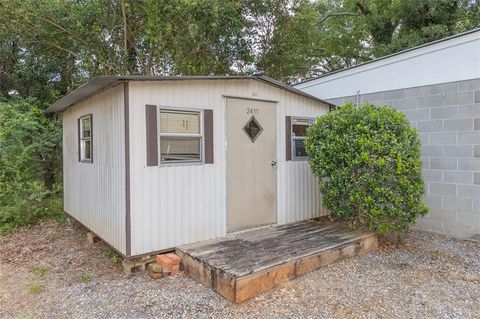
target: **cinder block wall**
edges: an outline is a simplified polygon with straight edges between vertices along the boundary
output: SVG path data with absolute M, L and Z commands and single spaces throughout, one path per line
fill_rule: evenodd
M 389 105 L 405 113 L 412 125 L 419 130 L 422 147 L 423 173 L 426 187 L 425 203 L 430 207 L 430 213 L 418 221 L 415 227 L 421 229 L 461 237 L 480 239 L 480 79 L 454 82 L 373 93 L 356 96 L 351 96 L 330 100 L 333 104 L 341 105 L 347 102 L 358 103 L 368 102 L 379 105 Z

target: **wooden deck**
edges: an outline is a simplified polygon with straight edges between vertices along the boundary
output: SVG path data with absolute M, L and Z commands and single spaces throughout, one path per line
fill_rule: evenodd
M 182 266 L 186 274 L 197 280 L 232 302 L 239 303 L 256 296 L 270 289 L 276 285 L 282 283 L 336 261 L 347 257 L 365 253 L 377 247 L 377 236 L 371 232 L 361 231 L 353 231 L 342 224 L 316 220 L 309 220 L 291 224 L 257 229 L 229 235 L 223 238 L 201 242 L 177 248 L 177 254 L 182 257 Z

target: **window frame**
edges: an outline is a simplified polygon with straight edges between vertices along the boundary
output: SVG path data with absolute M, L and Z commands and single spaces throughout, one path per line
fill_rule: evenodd
M 306 120 L 309 124 L 307 128 L 307 129 L 314 124 L 315 118 L 305 117 L 292 116 L 291 119 L 290 127 L 291 137 L 291 150 L 290 148 L 291 156 L 291 160 L 298 161 L 304 161 L 308 160 L 308 156 L 297 156 L 295 150 L 295 141 L 297 140 L 301 140 L 305 141 L 306 137 L 307 136 L 304 136 L 298 137 L 294 135 L 293 125 L 294 125 L 296 120 Z
M 78 145 L 79 158 L 79 162 L 84 163 L 93 163 L 93 116 L 91 113 L 82 116 L 78 118 L 79 124 Z M 83 136 L 83 122 L 85 119 L 89 119 L 90 123 L 90 137 L 87 138 Z M 86 159 L 84 155 L 84 150 L 82 147 L 82 142 L 84 141 L 90 141 L 90 158 Z
M 157 108 L 157 126 L 158 136 L 157 140 L 158 160 L 158 166 L 186 165 L 197 165 L 205 163 L 205 154 L 204 156 L 205 145 L 204 118 L 203 109 L 168 106 L 158 105 Z M 161 143 L 161 137 L 182 138 L 195 138 L 200 140 L 199 144 L 200 148 L 200 160 L 176 160 L 164 161 L 162 160 Z M 160 114 L 162 110 L 182 112 L 188 112 L 195 113 L 199 114 L 199 129 L 200 133 L 196 134 L 180 133 L 162 133 L 161 130 L 160 118 Z

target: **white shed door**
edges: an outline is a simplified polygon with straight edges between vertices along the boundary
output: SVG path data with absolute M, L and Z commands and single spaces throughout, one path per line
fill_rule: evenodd
M 229 232 L 275 223 L 276 219 L 276 103 L 244 99 L 232 98 L 227 98 L 227 220 Z

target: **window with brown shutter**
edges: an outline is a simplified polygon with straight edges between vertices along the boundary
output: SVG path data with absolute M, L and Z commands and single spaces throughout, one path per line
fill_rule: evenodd
M 146 105 L 146 120 L 147 166 L 155 166 L 159 164 L 192 163 L 203 163 L 210 164 L 214 162 L 213 127 L 213 110 L 205 109 L 206 110 L 185 109 L 170 107 L 158 107 L 154 105 Z
M 286 160 L 306 160 L 307 158 L 304 142 L 306 138 L 308 129 L 314 122 L 314 118 L 306 118 L 286 116 Z
M 160 163 L 164 164 L 169 163 L 177 163 L 202 162 L 202 148 L 203 134 L 201 124 L 201 111 L 179 110 L 181 109 L 160 108 L 159 113 L 160 159 Z

